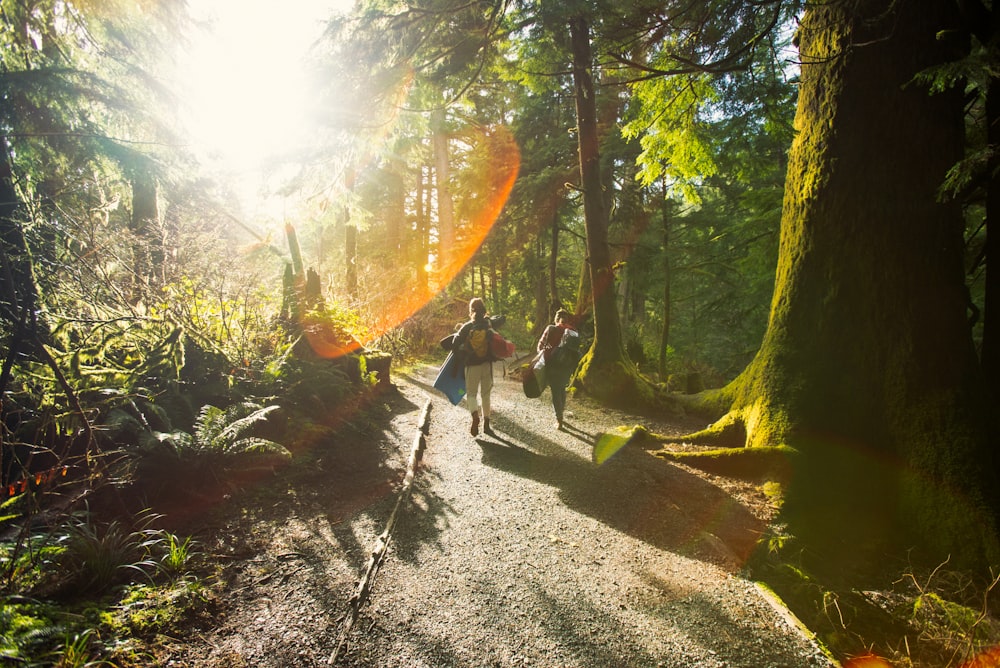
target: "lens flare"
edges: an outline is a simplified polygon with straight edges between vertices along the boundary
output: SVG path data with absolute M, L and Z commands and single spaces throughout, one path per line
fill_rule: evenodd
M 1000 646 L 994 646 L 970 660 L 962 664 L 959 668 L 1000 668 Z
M 481 203 L 468 218 L 446 260 L 435 268 L 435 286 L 439 290 L 450 283 L 472 259 L 498 220 L 512 190 L 520 168 L 520 151 L 510 131 L 504 125 L 475 130 L 475 149 L 488 167 L 478 192 L 468 195 L 468 201 Z M 380 304 L 381 322 L 374 325 L 374 336 L 379 336 L 399 325 L 422 308 L 433 295 L 433 291 L 429 294 L 411 285 L 387 295 L 384 303 Z M 334 331 L 321 317 L 311 321 L 303 317 L 303 330 L 315 353 L 324 358 L 335 358 L 364 348 L 358 341 L 345 339 L 343 335 Z
M 844 663 L 844 668 L 893 668 L 891 663 L 884 659 L 876 655 L 866 655 L 851 659 Z

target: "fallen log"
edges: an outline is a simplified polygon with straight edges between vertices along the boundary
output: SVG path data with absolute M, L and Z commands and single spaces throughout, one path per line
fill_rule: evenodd
M 405 477 L 394 507 L 381 534 L 377 537 L 364 572 L 353 595 L 349 600 L 349 610 L 346 616 L 336 648 L 328 659 L 328 665 L 334 665 L 346 647 L 348 637 L 358 619 L 362 606 L 367 602 L 377 574 L 386 557 L 393 529 L 403 503 L 409 499 L 415 477 L 423 452 L 426 448 L 426 436 L 429 432 L 431 401 L 428 400 L 422 412 L 417 434 L 410 452 Z

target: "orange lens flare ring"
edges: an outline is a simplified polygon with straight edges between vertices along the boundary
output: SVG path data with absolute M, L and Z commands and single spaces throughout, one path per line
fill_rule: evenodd
M 447 262 L 438 267 L 436 283 L 441 286 L 449 284 L 469 262 L 481 246 L 499 218 L 513 188 L 520 168 L 520 150 L 510 131 L 504 125 L 475 130 L 478 139 L 475 150 L 485 152 L 486 162 L 489 166 L 482 185 L 482 192 L 474 199 L 483 203 L 469 218 L 468 224 L 463 228 L 455 247 L 449 250 Z M 320 318 L 312 319 L 307 315 L 302 322 L 305 335 L 314 352 L 321 357 L 331 359 L 359 350 L 363 346 L 355 340 L 345 341 Z M 376 334 L 381 334 L 405 321 L 426 304 L 430 296 L 414 291 L 410 292 L 402 291 L 389 297 L 388 302 L 380 306 L 386 323 Z

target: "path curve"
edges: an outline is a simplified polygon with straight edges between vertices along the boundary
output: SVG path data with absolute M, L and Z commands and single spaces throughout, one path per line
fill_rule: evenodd
M 503 378 L 498 363 L 493 401 L 495 437 L 469 435 L 469 414 L 430 388 L 435 369 L 426 366 L 394 378 L 411 411 L 396 416 L 397 431 L 408 421 L 413 431 L 426 400 L 432 400 L 430 431 L 410 506 L 397 522 L 386 560 L 377 577 L 373 592 L 336 663 L 342 666 L 518 666 L 604 668 L 611 666 L 744 667 L 749 668 L 827 666 L 830 662 L 775 603 L 738 572 L 764 524 L 747 508 L 710 481 L 630 447 L 598 468 L 589 461 L 594 434 L 637 419 L 570 398 L 567 431 L 557 431 L 547 392 L 540 400 L 526 400 L 516 382 Z M 659 433 L 681 432 L 691 425 L 652 424 Z

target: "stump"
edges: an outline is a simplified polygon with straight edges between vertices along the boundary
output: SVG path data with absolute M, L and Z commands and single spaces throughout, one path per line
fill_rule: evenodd
M 374 372 L 378 373 L 378 380 L 376 388 L 380 390 L 387 390 L 393 388 L 390 378 L 390 371 L 392 355 L 383 351 L 372 350 L 364 353 L 363 355 L 366 361 L 366 368 L 369 373 Z

